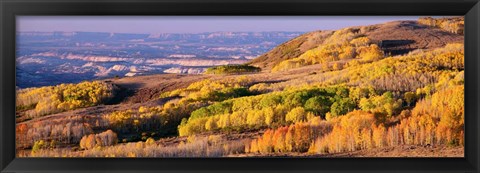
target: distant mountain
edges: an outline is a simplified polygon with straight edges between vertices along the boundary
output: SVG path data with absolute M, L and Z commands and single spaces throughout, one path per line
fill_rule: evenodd
M 301 34 L 301 32 L 217 32 L 195 33 L 172 33 L 150 34 L 117 33 L 93 32 L 17 32 L 17 38 L 19 38 L 19 42 L 31 42 L 42 41 L 46 42 L 50 41 L 61 42 L 104 42 L 135 41 L 153 42 L 156 41 L 168 41 L 190 43 L 225 43 L 230 44 L 234 43 L 239 44 L 247 44 L 261 42 L 282 42 L 297 36 Z

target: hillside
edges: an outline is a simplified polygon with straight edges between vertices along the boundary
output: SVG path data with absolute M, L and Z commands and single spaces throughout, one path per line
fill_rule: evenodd
M 117 78 L 18 90 L 16 142 L 18 151 L 17 155 L 21 157 L 240 157 L 248 156 L 263 157 L 291 156 L 324 157 L 463 157 L 464 81 L 464 56 L 463 35 L 447 31 L 443 28 L 420 24 L 414 21 L 397 21 L 377 25 L 353 27 L 332 31 L 316 31 L 305 34 L 284 43 L 249 63 L 261 67 L 263 71 L 247 66 L 221 66 L 213 68 L 214 72 L 206 74 L 162 74 Z
M 285 60 L 297 57 L 306 51 L 316 47 L 324 41 L 327 37 L 333 33 L 332 31 L 315 31 L 313 32 L 307 33 L 286 42 L 276 47 L 270 51 L 252 60 L 249 64 L 259 67 L 263 69 L 271 69 L 275 65 Z
M 389 55 L 397 55 L 407 53 L 410 51 L 418 49 L 432 49 L 442 47 L 449 43 L 462 43 L 464 38 L 463 35 L 448 32 L 439 28 L 432 27 L 418 23 L 417 21 L 395 21 L 381 24 L 346 28 L 362 36 L 365 36 L 377 44 Z M 282 44 L 248 63 L 266 70 L 270 70 L 276 65 L 283 61 L 298 57 L 307 51 L 325 44 L 324 41 L 333 35 L 334 31 L 316 31 L 310 33 L 304 34 L 296 38 Z

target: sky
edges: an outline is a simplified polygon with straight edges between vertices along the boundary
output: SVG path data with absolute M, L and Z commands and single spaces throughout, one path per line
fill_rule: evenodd
M 28 31 L 46 32 L 59 31 L 71 32 L 75 31 L 96 32 L 131 33 L 143 33 L 147 34 L 164 33 L 194 33 L 224 31 L 237 32 L 255 32 L 278 31 L 295 31 L 304 32 L 318 30 L 333 30 L 351 26 L 367 25 L 381 23 L 398 20 L 417 20 L 419 16 L 17 16 L 17 31 L 23 32 Z

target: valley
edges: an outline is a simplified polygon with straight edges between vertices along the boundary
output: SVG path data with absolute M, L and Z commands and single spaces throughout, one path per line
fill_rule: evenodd
M 17 65 L 17 73 L 18 77 L 17 86 L 21 88 L 42 86 L 65 83 L 76 83 L 86 80 L 104 79 L 117 77 L 147 75 L 166 73 L 193 74 L 203 73 L 207 67 L 231 64 L 243 64 L 283 42 L 300 35 L 300 32 L 220 32 L 189 34 L 132 34 L 88 32 L 17 32 L 18 42 L 17 50 L 23 50 L 18 52 Z

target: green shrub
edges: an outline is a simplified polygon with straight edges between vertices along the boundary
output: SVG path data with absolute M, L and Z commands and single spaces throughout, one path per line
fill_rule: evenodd
M 250 73 L 259 72 L 262 70 L 259 68 L 254 66 L 246 65 L 222 65 L 224 66 L 219 66 L 208 68 L 205 73 L 208 74 L 233 74 Z

